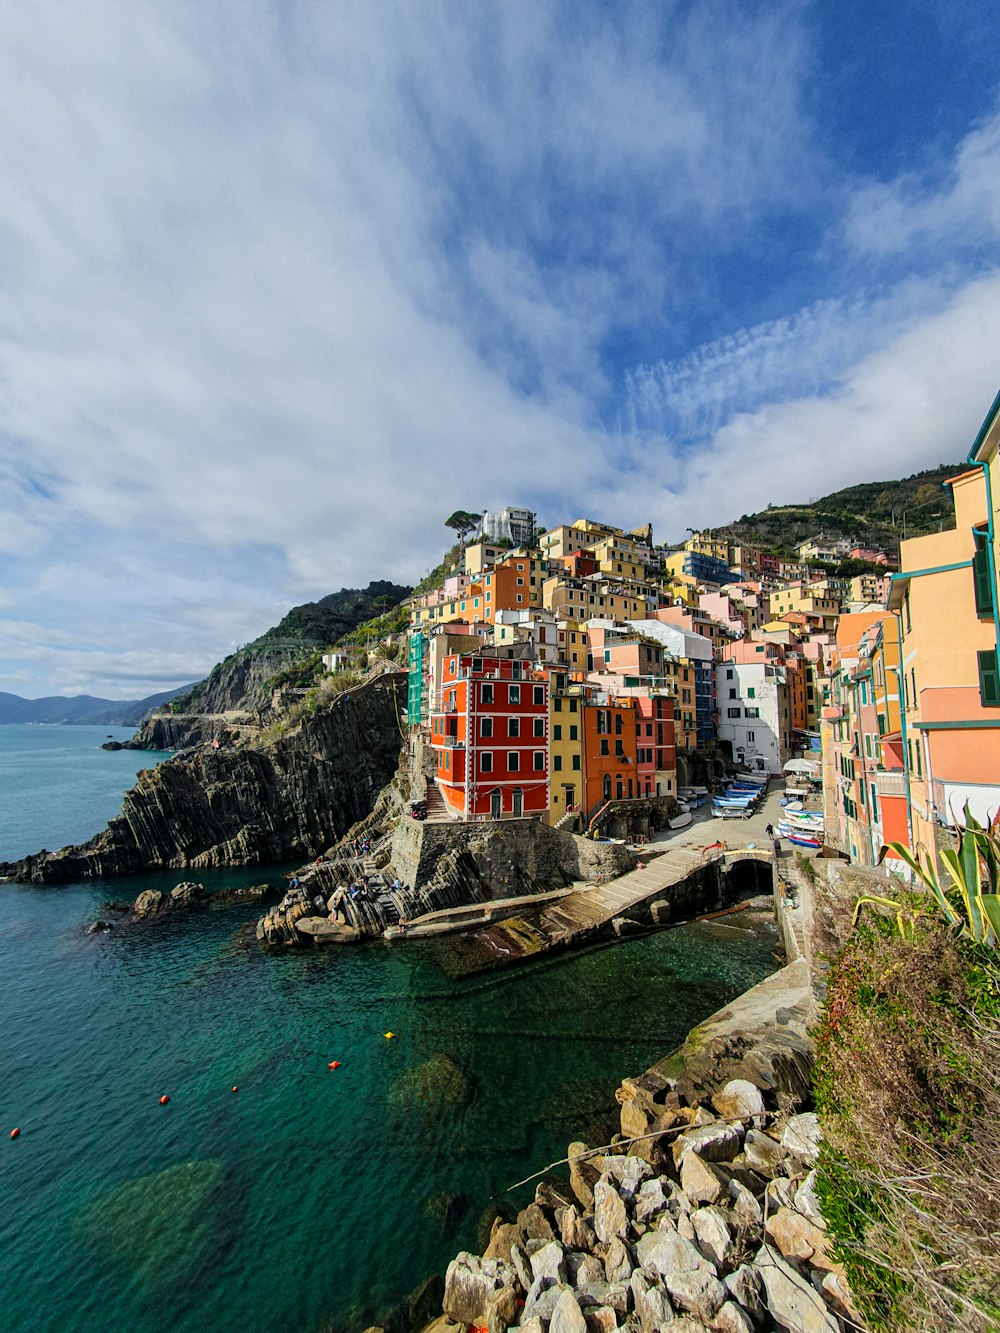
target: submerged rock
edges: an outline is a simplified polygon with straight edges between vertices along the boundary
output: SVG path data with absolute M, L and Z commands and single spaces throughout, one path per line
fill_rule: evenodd
M 127 1182 L 93 1199 L 81 1211 L 74 1226 L 75 1235 L 109 1266 L 128 1273 L 131 1279 L 153 1294 L 189 1285 L 217 1252 L 225 1171 L 219 1162 L 208 1160 L 188 1162 Z
M 470 1102 L 474 1094 L 473 1082 L 454 1060 L 440 1051 L 427 1060 L 404 1071 L 395 1082 L 388 1099 L 391 1106 L 398 1113 L 416 1112 L 426 1118 L 432 1118 L 444 1112 L 457 1110 Z

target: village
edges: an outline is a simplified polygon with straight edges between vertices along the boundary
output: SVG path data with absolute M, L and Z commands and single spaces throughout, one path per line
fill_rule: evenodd
M 1000 687 L 996 663 L 997 611 L 993 510 L 1000 422 L 995 403 L 970 453 L 968 469 L 948 481 L 956 510 L 953 529 L 901 542 L 900 551 L 872 550 L 844 538 L 814 538 L 799 545 L 795 560 L 698 530 L 673 552 L 656 546 L 649 525 L 628 531 L 589 518 L 540 529 L 531 510 L 512 508 L 482 515 L 455 571 L 412 601 L 408 659 L 408 743 L 413 773 L 427 772 L 427 817 L 464 822 L 536 817 L 558 827 L 599 836 L 612 812 L 627 830 L 630 804 L 648 820 L 650 802 L 660 802 L 676 828 L 734 769 L 751 778 L 795 773 L 822 779 L 824 816 L 801 841 L 838 851 L 860 865 L 877 866 L 884 845 L 947 847 L 966 810 L 986 823 L 1000 803 Z M 821 566 L 864 560 L 871 569 L 849 579 L 830 576 Z

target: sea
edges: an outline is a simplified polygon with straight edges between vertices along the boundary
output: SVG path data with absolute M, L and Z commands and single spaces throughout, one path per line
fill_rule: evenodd
M 614 1089 L 682 1041 L 688 1029 L 774 970 L 774 939 L 702 923 L 489 972 L 470 970 L 467 945 L 458 937 L 323 950 L 264 952 L 254 938 L 255 907 L 233 906 L 89 934 L 109 903 L 189 877 L 174 872 L 45 888 L 0 883 L 0 1330 L 220 1333 L 354 1333 L 381 1321 L 460 1250 L 481 1248 L 491 1219 L 530 1203 L 535 1185 L 511 1186 L 563 1157 L 574 1138 L 598 1145 L 615 1129 Z M 109 728 L 0 726 L 0 860 L 86 838 L 113 816 L 136 772 L 165 756 L 100 748 Z M 278 879 L 289 866 L 197 873 L 208 890 Z

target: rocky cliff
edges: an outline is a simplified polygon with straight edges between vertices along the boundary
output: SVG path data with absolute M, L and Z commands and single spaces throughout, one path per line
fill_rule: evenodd
M 277 739 L 235 750 L 211 749 L 180 755 L 138 775 L 137 784 L 125 796 L 120 814 L 90 842 L 53 853 L 43 851 L 15 863 L 0 863 L 0 876 L 42 884 L 151 869 L 263 864 L 314 856 L 372 809 L 381 789 L 395 774 L 400 752 L 399 710 L 405 706 L 406 674 L 393 671 L 334 699 L 328 706 L 303 716 Z

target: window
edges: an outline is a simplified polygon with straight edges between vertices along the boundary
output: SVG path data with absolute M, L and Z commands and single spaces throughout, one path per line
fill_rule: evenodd
M 544 751 L 535 751 L 533 757 L 533 769 L 536 771 L 545 771 L 545 756 Z
M 562 772 L 562 755 L 553 755 L 553 772 Z
M 727 710 L 727 716 L 730 718 L 740 718 L 742 715 L 742 709 L 738 706 L 736 707 L 729 707 Z
M 544 737 L 544 719 L 540 718 L 535 718 L 533 724 L 533 733 L 535 737 Z
M 569 712 L 577 712 L 577 700 L 573 698 L 569 700 Z
M 480 725 L 480 733 L 482 737 L 493 737 L 493 717 L 482 717 Z
M 508 737 L 519 737 L 519 726 L 520 718 L 508 718 Z
M 481 701 L 484 703 L 488 703 L 492 704 L 494 700 L 493 685 L 484 683 L 481 687 Z
M 752 730 L 748 730 L 746 733 L 746 739 L 748 743 L 753 743 L 755 739 L 755 732 Z
M 518 577 L 516 580 L 516 586 L 524 586 L 525 581 L 523 577 Z
M 562 728 L 561 724 L 555 724 L 553 727 L 553 739 L 557 741 L 562 741 Z
M 575 771 L 579 771 L 581 767 L 581 756 L 575 753 L 572 757 L 572 769 Z
M 745 710 L 745 717 L 759 718 L 760 714 L 759 707 L 751 707 L 747 706 Z
M 472 670 L 474 674 L 482 673 L 483 665 L 482 659 L 474 659 L 472 661 Z M 478 605 L 478 600 L 475 604 Z
M 615 752 L 616 756 L 623 756 L 624 754 L 623 741 L 616 739 L 615 744 Z
M 508 702 L 511 704 L 520 704 L 520 686 L 518 685 L 512 684 L 508 686 Z
M 991 563 L 991 552 L 985 531 L 978 530 L 973 532 L 976 548 L 972 566 L 973 570 L 976 613 L 980 619 L 992 619 L 994 608 Z
M 569 729 L 569 738 L 572 742 L 578 740 L 578 726 L 575 724 L 570 724 Z
M 755 697 L 755 687 L 747 687 L 747 697 L 751 699 Z
M 730 666 L 726 671 L 726 679 L 730 680 L 734 679 L 734 669 Z
M 739 697 L 737 688 L 731 687 L 729 690 L 729 699 L 735 699 Z
M 623 733 L 623 720 L 621 714 L 615 714 L 615 733 L 619 735 Z
M 537 706 L 544 706 L 544 686 L 537 685 L 533 687 L 533 703 Z
M 492 772 L 493 768 L 493 755 L 489 752 L 483 752 L 481 756 L 480 766 L 481 772 L 485 773 Z
M 600 742 L 600 754 L 603 756 L 608 756 L 610 752 L 610 742 L 606 739 L 602 739 Z
M 512 679 L 516 681 L 521 680 L 522 671 L 521 662 L 514 662 L 512 665 Z
M 557 712 L 562 712 L 562 700 L 558 698 L 554 700 L 553 710 Z
M 604 649 L 604 661 L 606 664 L 610 663 L 611 658 L 611 654 L 610 649 Z
M 516 596 L 516 601 L 519 605 L 523 600 L 522 594 L 518 593 Z
M 507 766 L 509 771 L 514 772 L 519 771 L 519 761 L 520 757 L 517 751 L 507 753 Z
M 997 653 L 995 649 L 977 652 L 981 703 L 985 707 L 1000 707 L 1000 672 L 998 672 Z

